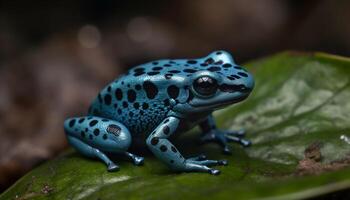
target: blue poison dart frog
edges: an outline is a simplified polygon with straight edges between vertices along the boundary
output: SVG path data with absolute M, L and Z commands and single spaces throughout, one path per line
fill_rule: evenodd
M 192 171 L 207 172 L 216 176 L 220 171 L 210 167 L 217 165 L 227 165 L 227 160 L 209 160 L 203 155 L 190 158 L 184 158 L 178 149 L 169 141 L 169 137 L 175 134 L 199 125 L 202 131 L 201 142 L 218 142 L 223 148 L 223 153 L 230 154 L 227 142 L 236 142 L 244 146 L 250 146 L 250 141 L 243 139 L 244 131 L 217 130 L 212 114 L 213 111 L 246 99 L 254 87 L 254 78 L 244 69 L 235 63 L 230 54 L 224 51 L 216 51 L 205 57 L 196 59 L 167 59 L 154 61 L 134 67 L 101 90 L 90 107 L 87 116 L 70 118 L 63 122 L 68 141 L 77 151 L 86 156 L 100 159 L 107 165 L 108 171 L 117 171 L 120 167 L 107 156 L 117 154 L 127 157 L 136 165 L 142 165 L 145 159 L 127 151 L 132 142 L 142 140 L 154 155 L 173 170 L 187 172 Z

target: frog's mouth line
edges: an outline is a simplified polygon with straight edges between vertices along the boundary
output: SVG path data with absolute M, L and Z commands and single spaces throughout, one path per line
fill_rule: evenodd
M 238 98 L 234 99 L 231 101 L 223 102 L 215 104 L 212 105 L 216 106 L 223 107 L 236 103 L 240 102 L 246 99 L 247 97 L 248 99 L 249 93 L 245 95 Z
M 191 101 L 190 100 L 189 105 L 195 108 L 205 107 L 209 108 L 208 107 L 216 108 L 225 107 L 232 104 L 240 102 L 244 100 L 248 97 L 250 93 L 249 92 L 245 93 L 243 93 L 245 94 L 237 98 L 233 99 L 229 101 L 225 101 L 215 102 L 211 104 L 208 104 L 204 106 L 205 105 L 197 105 L 195 104 Z
M 223 92 L 231 92 L 229 93 L 236 92 L 247 93 L 251 92 L 252 89 L 247 87 L 242 84 L 236 85 L 223 84 L 219 86 L 219 90 L 221 90 Z

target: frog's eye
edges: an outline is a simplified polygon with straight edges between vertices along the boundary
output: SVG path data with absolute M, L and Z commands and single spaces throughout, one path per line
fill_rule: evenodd
M 216 93 L 216 92 L 218 88 L 217 81 L 214 79 L 208 76 L 203 76 L 196 79 L 193 84 L 193 89 L 199 94 L 205 96 L 210 96 Z

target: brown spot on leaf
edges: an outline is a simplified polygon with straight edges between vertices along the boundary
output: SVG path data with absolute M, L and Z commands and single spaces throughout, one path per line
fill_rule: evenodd
M 332 161 L 328 163 L 321 163 L 322 159 L 321 149 L 322 145 L 322 144 L 318 142 L 314 142 L 305 149 L 304 154 L 304 159 L 300 160 L 297 167 L 296 168 L 295 175 L 301 176 L 310 175 L 317 175 L 326 172 L 339 170 L 349 166 L 350 164 L 350 154 L 346 155 L 344 158 L 337 160 Z

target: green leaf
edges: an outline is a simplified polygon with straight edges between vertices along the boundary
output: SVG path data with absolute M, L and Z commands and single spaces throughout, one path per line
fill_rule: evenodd
M 137 167 L 126 161 L 116 161 L 122 167 L 119 172 L 109 173 L 102 162 L 86 159 L 72 149 L 53 160 L 43 164 L 23 177 L 1 195 L 0 199 L 12 199 L 16 198 L 29 199 L 155 199 L 192 199 L 199 198 L 210 199 L 214 198 L 231 199 L 296 199 L 312 197 L 348 188 L 350 187 L 350 169 L 345 169 L 323 173 L 319 175 L 296 176 L 295 171 L 299 160 L 303 159 L 305 147 L 316 141 L 322 143 L 323 164 L 342 158 L 350 151 L 350 144 L 346 141 L 340 139 L 341 135 L 350 137 L 350 59 L 335 56 L 321 53 L 309 54 L 287 52 L 247 64 L 249 71 L 253 72 L 256 80 L 256 86 L 252 95 L 244 102 L 214 113 L 221 128 L 238 129 L 243 128 L 247 129 L 247 138 L 252 140 L 254 146 L 244 149 L 236 144 L 232 144 L 233 156 L 223 156 L 219 147 L 215 144 L 197 145 L 199 133 L 198 128 L 176 139 L 175 144 L 186 156 L 205 153 L 211 158 L 229 159 L 229 166 L 219 167 L 223 172 L 218 176 L 200 173 L 174 173 L 166 168 L 163 164 L 151 155 L 147 154 L 144 167 Z

